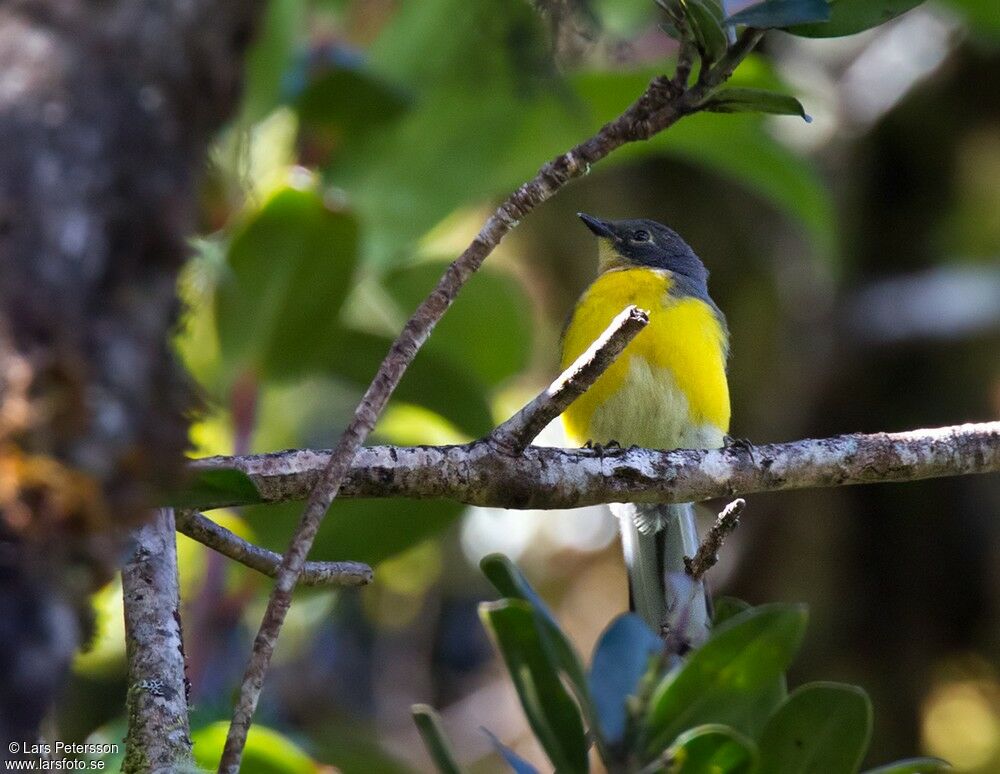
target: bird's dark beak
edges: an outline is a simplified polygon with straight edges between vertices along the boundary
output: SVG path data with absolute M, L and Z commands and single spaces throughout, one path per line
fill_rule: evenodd
M 609 223 L 600 219 L 585 213 L 580 212 L 576 214 L 584 223 L 592 233 L 599 237 L 610 238 L 614 236 L 614 232 Z

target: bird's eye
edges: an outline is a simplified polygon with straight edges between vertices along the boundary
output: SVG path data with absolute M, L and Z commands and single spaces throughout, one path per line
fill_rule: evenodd
M 645 230 L 638 230 L 633 232 L 631 236 L 633 241 L 640 242 L 647 242 L 651 241 L 651 236 L 649 232 Z

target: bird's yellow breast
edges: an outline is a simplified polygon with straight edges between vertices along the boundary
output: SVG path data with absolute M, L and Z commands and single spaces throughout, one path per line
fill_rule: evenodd
M 730 407 L 725 368 L 727 336 L 712 307 L 697 297 L 671 295 L 672 281 L 669 272 L 643 268 L 607 270 L 588 288 L 578 302 L 563 338 L 562 368 L 568 367 L 605 329 L 620 311 L 632 304 L 650 312 L 650 321 L 595 384 L 562 414 L 569 441 L 580 445 L 590 440 L 601 444 L 613 439 L 624 445 L 634 444 L 656 448 L 706 448 L 720 445 L 729 425 Z

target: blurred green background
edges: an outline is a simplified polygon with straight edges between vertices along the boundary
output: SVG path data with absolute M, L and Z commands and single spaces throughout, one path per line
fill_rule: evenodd
M 660 219 L 680 232 L 712 270 L 711 290 L 732 327 L 733 434 L 759 443 L 858 431 L 890 431 L 997 418 L 1000 406 L 1000 19 L 994 0 L 928 2 L 880 28 L 846 38 L 806 39 L 773 32 L 733 82 L 789 90 L 815 119 L 709 114 L 688 118 L 653 141 L 623 149 L 527 218 L 472 279 L 406 376 L 372 441 L 390 443 L 443 443 L 478 437 L 523 404 L 554 375 L 561 322 L 595 270 L 595 245 L 573 213 Z M 179 287 L 186 307 L 176 349 L 205 394 L 206 407 L 192 426 L 192 456 L 332 445 L 398 329 L 503 195 L 630 103 L 653 74 L 670 69 L 676 45 L 660 31 L 652 0 L 544 1 L 545 15 L 524 0 L 269 0 L 265 25 L 249 60 L 246 94 L 238 120 L 218 139 L 203 187 L 201 232 Z M 584 653 L 628 599 L 614 525 L 605 511 L 507 512 L 441 502 L 353 501 L 336 503 L 311 556 L 376 563 L 376 583 L 362 592 L 300 592 L 282 637 L 251 736 L 247 772 L 396 772 L 428 768 L 408 711 L 417 700 L 438 706 L 462 759 L 476 771 L 500 771 L 483 724 L 529 760 L 543 762 L 476 615 L 477 602 L 493 596 L 475 566 L 482 554 L 502 550 L 521 565 Z M 1000 483 L 995 476 L 755 496 L 712 577 L 715 590 L 757 603 L 780 600 L 808 602 L 812 623 L 792 680 L 833 679 L 864 685 L 875 702 L 874 762 L 919 752 L 947 757 L 963 772 L 1000 771 Z M 183 611 L 197 758 L 212 768 L 270 583 L 181 537 Z M 125 684 L 120 585 L 112 584 L 98 596 L 99 633 L 60 705 L 57 739 L 121 739 Z M 232 529 L 278 551 L 285 547 L 301 506 L 295 504 L 212 514 Z M 537 442 L 563 445 L 555 424 Z

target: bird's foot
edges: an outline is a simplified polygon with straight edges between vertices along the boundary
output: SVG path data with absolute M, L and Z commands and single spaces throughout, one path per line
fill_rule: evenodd
M 733 449 L 747 453 L 752 461 L 754 461 L 754 453 L 755 447 L 747 438 L 737 438 L 727 435 L 724 438 L 723 448 L 728 449 Z
M 606 451 L 617 450 L 621 450 L 622 448 L 621 444 L 615 440 L 610 440 L 605 443 L 600 443 L 589 440 L 584 444 L 584 448 L 592 450 L 599 456 L 603 456 Z

